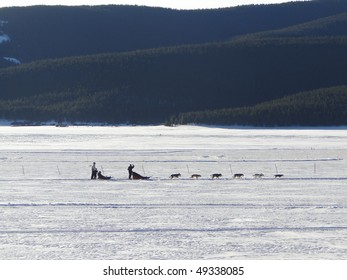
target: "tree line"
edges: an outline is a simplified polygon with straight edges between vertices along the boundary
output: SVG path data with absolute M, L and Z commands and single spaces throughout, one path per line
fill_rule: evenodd
M 273 126 L 293 126 L 297 125 L 304 126 L 338 126 L 347 124 L 347 86 L 326 88 L 295 94 L 282 98 L 247 107 L 202 111 L 183 113 L 170 117 L 167 122 L 166 125 L 188 124 L 231 125 Z
M 1 90 L 0 109 L 0 118 L 49 119 L 64 119 L 92 121 L 99 120 L 114 122 L 163 122 L 171 115 L 184 112 L 248 106 L 282 97 L 302 91 L 347 84 L 347 63 L 347 37 L 305 38 L 271 38 L 179 47 L 174 47 L 141 51 L 40 61 L 0 70 L 0 86 Z

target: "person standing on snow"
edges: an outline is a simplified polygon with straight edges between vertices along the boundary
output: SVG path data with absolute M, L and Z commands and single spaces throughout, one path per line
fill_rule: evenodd
M 130 164 L 128 168 L 129 178 L 130 180 L 131 178 L 133 173 L 132 169 L 133 171 L 134 165 Z
M 96 179 L 98 170 L 96 167 L 96 163 L 94 162 L 92 166 L 92 172 L 91 179 Z

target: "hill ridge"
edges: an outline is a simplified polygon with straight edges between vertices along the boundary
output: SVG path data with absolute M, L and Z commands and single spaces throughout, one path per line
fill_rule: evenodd
M 254 11 L 260 18 L 270 11 L 289 11 L 288 16 L 299 7 L 311 10 L 310 15 L 297 24 L 278 29 L 270 29 L 280 23 L 272 23 L 266 32 L 248 34 L 245 28 L 241 33 L 242 37 L 234 35 L 230 37 L 222 30 L 224 39 L 218 42 L 208 39 L 201 43 L 181 44 L 174 40 L 174 44 L 142 48 L 135 47 L 131 50 L 102 52 L 87 55 L 80 53 L 76 56 L 52 57 L 26 62 L 21 65 L 9 67 L 10 61 L 0 71 L 0 118 L 36 120 L 59 120 L 118 123 L 162 123 L 173 115 L 186 114 L 190 112 L 251 107 L 297 93 L 330 88 L 338 90 L 337 86 L 347 85 L 347 52 L 347 6 L 333 2 L 320 3 L 306 2 L 300 4 L 289 3 L 281 5 L 243 7 L 237 9 L 223 10 L 228 16 L 230 11 L 251 16 Z M 7 54 L 18 41 L 9 31 L 8 24 L 2 23 L 2 34 L 10 34 L 11 41 L 0 45 L 0 57 L 16 58 Z M 203 11 L 185 12 L 193 22 L 199 23 L 196 17 L 190 18 L 191 14 L 204 15 L 205 20 L 213 13 L 220 18 L 220 11 Z M 145 18 L 148 11 L 154 12 L 154 18 L 159 17 L 158 10 L 150 8 L 144 9 L 122 7 L 127 10 L 134 10 Z M 82 8 L 83 12 L 88 14 L 89 20 L 93 19 L 95 8 Z M 86 38 L 93 38 L 97 29 L 83 30 Z M 104 6 L 102 11 L 112 13 L 109 6 Z M 150 33 L 145 33 L 145 37 L 151 39 Z M 164 11 L 184 15 L 177 11 Z M 342 111 L 335 102 L 336 110 Z M 330 95 L 339 100 L 339 95 Z M 0 8 L 0 21 L 3 12 Z M 62 7 L 63 11 L 72 9 Z M 214 30 L 215 26 L 205 32 Z

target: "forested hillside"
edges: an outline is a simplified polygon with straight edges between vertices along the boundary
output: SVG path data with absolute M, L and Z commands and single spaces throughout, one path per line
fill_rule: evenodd
M 338 85 L 347 84 L 347 38 L 340 38 L 292 39 L 265 39 L 199 46 L 181 47 L 117 54 L 49 60 L 8 68 L 0 71 L 0 83 L 2 98 L 0 113 L 1 117 L 18 117 L 28 119 L 47 119 L 59 116 L 74 120 L 94 121 L 99 120 L 116 122 L 135 121 L 143 122 L 162 121 L 172 114 L 187 111 L 251 105 L 301 91 Z
M 347 36 L 346 24 L 347 26 L 347 13 L 342 13 L 336 15 L 322 18 L 315 20 L 292 26 L 281 29 L 278 29 L 264 32 L 260 32 L 247 35 L 241 38 L 253 39 L 258 38 L 263 38 L 294 37 L 318 37 L 327 36 L 331 37 L 336 36 Z
M 5 8 L 0 8 L 0 37 L 2 32 L 8 36 L 10 40 L 5 44 L 0 44 L 0 57 L 12 57 L 24 63 L 42 59 L 95 54 L 110 52 L 129 51 L 167 46 L 225 41 L 241 35 L 283 28 L 299 24 L 340 13 L 347 12 L 347 1 L 332 1 L 325 2 L 296 2 L 277 5 L 254 5 L 212 10 L 194 10 L 190 11 L 143 7 L 139 6 L 101 6 L 93 7 L 85 6 L 75 7 L 53 6 L 44 6 Z M 0 62 L 5 67 L 5 61 Z
M 33 47 L 34 52 L 21 50 L 29 62 L 9 67 L 11 56 L 4 55 L 3 67 L 0 71 L 0 118 L 44 121 L 48 120 L 123 123 L 163 123 L 170 119 L 171 123 L 185 123 L 189 122 L 223 124 L 284 125 L 296 124 L 309 125 L 347 124 L 343 100 L 347 83 L 347 1 L 316 1 L 271 5 L 247 6 L 227 9 L 198 11 L 179 11 L 156 8 L 117 6 L 89 7 L 43 7 L 0 9 L 0 20 L 6 14 L 17 13 L 23 21 L 28 12 L 40 11 L 36 25 L 42 25 L 42 18 L 48 17 L 50 9 L 56 10 L 58 15 L 67 17 L 63 24 L 72 25 L 73 14 L 86 13 L 84 20 L 76 22 L 72 30 L 66 29 L 56 36 L 56 41 L 48 47 L 51 27 L 46 23 L 47 31 L 43 37 L 35 34 L 40 52 Z M 12 20 L 1 20 L 0 52 L 10 51 L 16 43 L 8 29 Z M 137 11 L 137 18 L 146 22 L 143 27 L 148 31 L 140 36 L 137 29 L 140 21 L 135 20 L 132 25 L 134 37 L 122 24 L 128 21 L 128 13 L 123 11 Z M 101 17 L 109 18 L 110 29 L 103 29 L 98 23 Z M 24 35 L 24 30 L 20 42 L 33 42 L 31 34 Z M 115 18 L 123 18 L 116 29 L 110 22 Z M 310 102 L 319 94 L 320 105 L 315 107 Z M 86 24 L 87 19 L 95 24 L 94 29 L 79 24 Z M 74 41 L 60 39 L 63 33 Z M 114 43 L 103 41 L 106 37 L 115 39 Z M 124 32 L 124 39 L 120 40 L 117 32 Z M 314 123 L 306 116 L 312 112 Z M 73 47 L 79 56 L 71 56 Z M 159 28 L 157 20 L 161 19 L 163 23 Z M 166 22 L 176 23 L 169 28 Z M 336 112 L 333 118 L 328 111 Z M 123 46 L 114 52 L 116 46 Z M 301 91 L 306 94 L 295 95 Z M 323 107 L 325 101 L 329 106 Z M 174 15 L 183 21 L 176 20 Z M 84 36 L 77 31 L 78 27 Z M 294 96 L 295 102 L 289 96 Z
M 197 112 L 184 113 L 171 117 L 167 124 L 170 125 L 194 123 L 196 124 L 241 125 L 272 126 L 286 126 L 301 125 L 306 126 L 343 125 L 347 125 L 347 86 L 326 88 L 292 95 L 279 99 L 255 105 L 251 107 L 233 108 L 217 110 Z

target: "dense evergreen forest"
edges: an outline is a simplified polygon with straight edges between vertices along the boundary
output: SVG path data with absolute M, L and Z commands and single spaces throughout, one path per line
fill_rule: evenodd
M 226 125 L 241 125 L 264 126 L 291 126 L 296 125 L 313 126 L 336 125 L 334 126 L 346 125 L 347 119 L 347 86 L 342 86 L 338 87 L 326 88 L 291 95 L 278 99 L 248 107 L 234 108 L 206 111 L 183 113 L 171 117 L 168 122 L 168 125 L 185 124 L 194 123 Z
M 342 13 L 347 11 L 347 3 L 332 0 L 328 2 L 301 2 L 276 5 L 254 5 L 212 10 L 179 10 L 133 6 L 79 6 L 75 7 L 55 6 L 43 6 L 4 8 L 0 8 L 0 36 L 2 31 L 9 36 L 10 40 L 7 44 L 0 44 L 0 57 L 13 57 L 24 63 L 42 59 L 95 54 L 110 52 L 130 51 L 160 47 L 226 41 L 238 36 L 258 32 L 279 29 Z
M 213 10 L 181 11 L 169 9 L 127 6 L 69 7 L 44 7 L 8 8 L 0 9 L 0 59 L 0 83 L 0 118 L 18 120 L 45 121 L 49 120 L 66 121 L 124 123 L 196 123 L 219 124 L 276 125 L 347 125 L 346 113 L 347 59 L 347 1 L 328 1 L 296 2 L 273 5 L 255 5 Z M 23 64 L 13 65 L 18 59 Z

